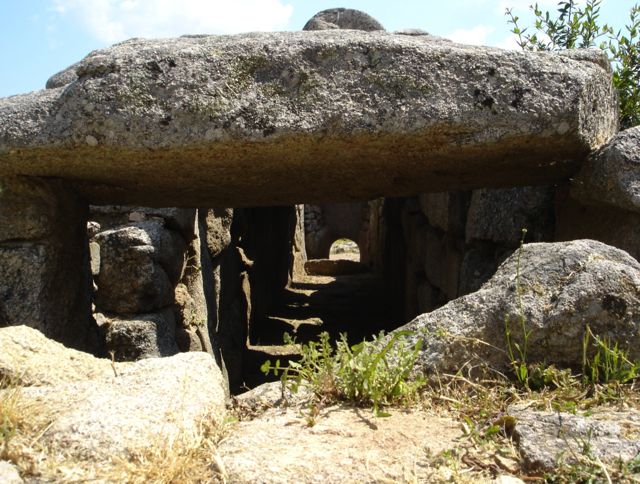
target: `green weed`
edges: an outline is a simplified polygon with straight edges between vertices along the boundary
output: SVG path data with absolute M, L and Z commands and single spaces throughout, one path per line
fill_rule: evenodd
M 591 384 L 617 382 L 624 384 L 636 379 L 640 374 L 640 362 L 634 362 L 629 359 L 627 350 L 620 349 L 618 343 L 612 344 L 609 338 L 596 336 L 587 325 L 583 342 L 583 378 L 586 384 Z M 589 353 L 594 354 L 589 357 Z M 592 351 L 588 351 L 591 347 Z
M 409 402 L 417 397 L 417 392 L 424 384 L 424 380 L 418 376 L 412 376 L 413 366 L 422 347 L 422 341 L 418 340 L 415 344 L 409 343 L 410 332 L 398 332 L 386 337 L 381 333 L 371 341 L 365 341 L 352 347 L 348 344 L 346 335 L 342 334 L 333 349 L 328 333 L 322 332 L 319 341 L 313 341 L 301 346 L 301 357 L 299 361 L 290 361 L 287 366 L 281 366 L 279 359 L 273 365 L 269 360 L 260 367 L 265 374 L 282 375 L 283 384 L 287 385 L 292 392 L 297 392 L 301 386 L 308 388 L 322 401 L 348 401 L 360 405 L 372 405 L 376 416 L 388 416 L 381 408 L 390 405 Z M 296 343 L 287 335 L 285 344 Z
M 531 330 L 527 330 L 522 297 L 523 292 L 520 278 L 521 272 L 520 268 L 524 242 L 527 231 L 527 229 L 523 227 L 516 263 L 516 278 L 515 282 L 516 288 L 516 295 L 518 307 L 518 325 L 522 335 L 522 344 L 515 341 L 512 335 L 512 327 L 511 320 L 507 317 L 505 320 L 505 336 L 508 356 L 515 375 L 519 383 L 527 388 L 529 384 L 529 368 L 527 362 L 527 353 L 529 338 L 531 334 Z

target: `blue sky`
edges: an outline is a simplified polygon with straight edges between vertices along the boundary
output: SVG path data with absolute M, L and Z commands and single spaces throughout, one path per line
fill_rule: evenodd
M 514 47 L 504 13 L 506 7 L 512 7 L 523 20 L 528 17 L 531 0 L 395 0 L 343 0 L 337 1 L 313 0 L 0 0 L 0 97 L 42 89 L 48 77 L 82 58 L 91 51 L 131 37 L 169 37 L 191 33 L 222 34 L 247 31 L 300 30 L 306 21 L 318 11 L 339 6 L 364 10 L 382 23 L 387 30 L 418 28 L 462 42 L 507 47 Z M 601 11 L 603 21 L 621 27 L 627 20 L 629 10 L 638 0 L 604 0 Z M 552 10 L 557 4 L 557 0 L 537 0 L 541 7 Z

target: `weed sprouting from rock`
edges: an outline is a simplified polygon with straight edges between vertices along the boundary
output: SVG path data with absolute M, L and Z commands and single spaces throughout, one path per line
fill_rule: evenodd
M 308 388 L 321 401 L 348 401 L 360 405 L 372 405 L 376 416 L 388 416 L 381 408 L 389 405 L 407 403 L 416 399 L 419 390 L 424 384 L 423 377 L 412 375 L 415 362 L 422 348 L 422 340 L 411 343 L 409 332 L 400 331 L 387 336 L 382 332 L 371 341 L 365 341 L 353 346 L 349 345 L 345 334 L 341 335 L 334 348 L 331 344 L 329 334 L 325 332 L 321 333 L 318 341 L 313 341 L 301 346 L 301 361 L 290 361 L 287 366 L 281 366 L 279 359 L 273 365 L 269 360 L 262 365 L 262 371 L 266 374 L 282 375 L 282 382 L 295 392 L 302 387 Z M 292 345 L 295 341 L 287 335 L 284 342 Z
M 624 384 L 634 380 L 640 376 L 640 362 L 634 362 L 629 359 L 627 350 L 621 349 L 617 343 L 612 344 L 609 338 L 596 336 L 587 325 L 583 341 L 583 379 L 586 384 L 592 384 L 616 382 Z M 592 351 L 588 350 L 592 347 Z
M 522 342 L 521 344 L 513 340 L 512 335 L 511 320 L 507 317 L 505 321 L 505 336 L 508 356 L 515 375 L 520 384 L 528 387 L 529 381 L 529 374 L 527 360 L 527 353 L 529 338 L 531 334 L 531 330 L 527 330 L 522 297 L 522 287 L 520 279 L 521 273 L 520 269 L 524 243 L 527 229 L 523 228 L 520 244 L 517 255 L 516 268 L 515 288 L 518 307 L 518 326 L 522 333 Z

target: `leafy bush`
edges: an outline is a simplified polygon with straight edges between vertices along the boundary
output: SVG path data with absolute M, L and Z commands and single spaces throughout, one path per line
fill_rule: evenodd
M 530 28 L 520 28 L 519 17 L 514 14 L 512 9 L 507 9 L 508 23 L 512 25 L 512 32 L 518 36 L 517 44 L 524 50 L 541 51 L 555 51 L 565 49 L 597 47 L 608 52 L 613 62 L 613 82 L 619 94 L 620 124 L 623 129 L 640 124 L 640 8 L 636 3 L 629 12 L 629 22 L 624 29 L 617 30 L 606 24 L 602 25 L 598 23 L 602 0 L 587 0 L 584 6 L 578 5 L 576 0 L 564 0 L 558 2 L 557 17 L 552 16 L 548 11 L 544 12 L 536 4 L 530 7 L 535 16 L 534 33 L 529 33 Z
M 372 341 L 365 341 L 352 347 L 347 343 L 346 335 L 342 334 L 336 344 L 335 352 L 332 346 L 328 333 L 322 332 L 318 342 L 311 342 L 301 346 L 301 361 L 290 361 L 286 367 L 281 365 L 279 359 L 273 365 L 269 360 L 262 365 L 262 371 L 266 374 L 272 372 L 276 375 L 282 373 L 282 381 L 295 393 L 302 385 L 308 388 L 320 399 L 333 401 L 344 400 L 363 405 L 372 405 L 377 416 L 387 415 L 380 411 L 380 406 L 407 402 L 416 397 L 418 389 L 425 384 L 421 377 L 412 377 L 411 372 L 422 345 L 421 339 L 412 345 L 408 337 L 411 332 L 398 332 L 386 337 L 382 332 Z M 287 334 L 285 343 L 295 343 Z

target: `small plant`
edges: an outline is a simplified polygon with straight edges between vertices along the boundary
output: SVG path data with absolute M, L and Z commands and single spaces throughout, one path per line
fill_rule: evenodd
M 529 28 L 522 28 L 519 23 L 519 17 L 514 14 L 512 9 L 506 9 L 508 23 L 512 25 L 512 31 L 517 37 L 517 45 L 524 50 L 539 51 L 555 51 L 565 49 L 597 47 L 609 53 L 614 64 L 613 83 L 618 92 L 620 124 L 623 129 L 640 124 L 640 7 L 634 4 L 629 13 L 629 22 L 625 27 L 624 34 L 622 29 L 617 30 L 606 24 L 602 25 L 598 23 L 602 0 L 587 0 L 583 7 L 577 0 L 558 1 L 557 16 L 553 17 L 548 11 L 544 12 L 535 4 L 530 7 L 535 17 L 534 32 L 529 34 Z
M 557 369 L 554 365 L 534 364 L 529 366 L 528 371 L 528 387 L 533 390 L 538 390 L 546 388 L 555 389 L 563 389 L 571 387 L 572 383 L 572 375 L 570 369 Z
M 618 382 L 624 384 L 636 379 L 640 374 L 640 362 L 632 362 L 628 357 L 628 351 L 620 349 L 617 343 L 612 345 L 610 339 L 605 337 L 601 338 L 595 335 L 587 324 L 583 344 L 583 378 L 587 384 Z M 589 349 L 591 346 L 595 349 L 593 356 L 589 357 Z
M 328 333 L 322 332 L 318 342 L 311 342 L 301 346 L 301 361 L 290 361 L 288 366 L 281 366 L 279 359 L 273 364 L 268 360 L 261 368 L 264 373 L 282 374 L 282 382 L 295 392 L 302 386 L 309 388 L 322 401 L 350 401 L 360 405 L 372 405 L 376 416 L 387 416 L 380 407 L 409 401 L 416 397 L 418 389 L 425 384 L 421 377 L 410 377 L 414 364 L 422 347 L 422 341 L 411 344 L 409 340 L 410 332 L 398 332 L 386 337 L 381 333 L 371 341 L 365 341 L 352 347 L 348 344 L 346 335 L 342 334 L 336 344 L 335 352 L 331 345 Z M 290 344 L 294 342 L 287 334 L 285 343 Z
M 528 387 L 529 381 L 529 368 L 527 362 L 527 353 L 529 338 L 531 334 L 531 330 L 527 330 L 522 297 L 523 292 L 520 277 L 521 273 L 520 268 L 524 242 L 527 231 L 527 229 L 523 228 L 516 261 L 516 278 L 515 282 L 516 288 L 516 295 L 518 307 L 518 324 L 522 334 L 522 344 L 513 340 L 512 335 L 511 322 L 508 316 L 505 321 L 505 336 L 508 356 L 515 375 L 519 383 Z

